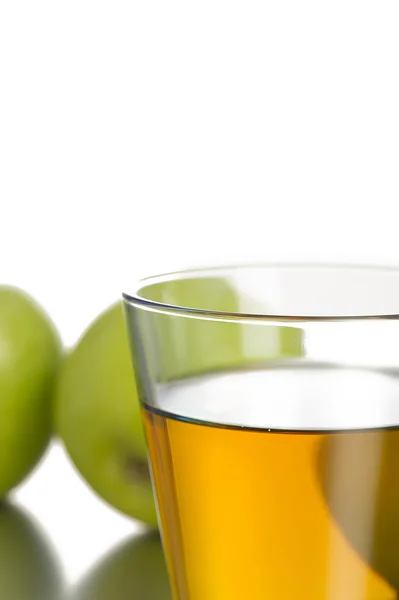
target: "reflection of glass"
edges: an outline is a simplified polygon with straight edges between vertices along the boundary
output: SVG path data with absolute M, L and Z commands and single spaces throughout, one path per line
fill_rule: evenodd
M 167 600 L 171 599 L 168 579 L 161 545 L 158 535 L 150 534 L 136 538 L 124 544 L 114 552 L 107 556 L 79 586 L 72 598 L 78 600 Z
M 10 600 L 57 600 L 63 597 L 63 585 L 59 566 L 55 557 L 42 533 L 26 514 L 20 509 L 4 503 L 0 508 L 0 598 Z
M 125 302 L 136 379 L 140 395 L 168 563 L 175 600 L 263 599 L 284 600 L 386 600 L 397 598 L 399 578 L 399 434 L 399 270 L 353 267 L 269 266 L 196 271 L 145 280 Z

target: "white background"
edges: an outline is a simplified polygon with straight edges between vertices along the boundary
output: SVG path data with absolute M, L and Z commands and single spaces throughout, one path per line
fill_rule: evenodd
M 54 318 L 67 345 L 73 344 L 93 317 L 118 297 L 138 276 L 194 265 L 255 260 L 333 260 L 399 264 L 399 225 L 397 214 L 399 183 L 399 7 L 396 0 L 313 2 L 209 0 L 200 1 L 0 0 L 0 282 L 16 284 L 31 292 Z M 47 516 L 52 536 L 64 548 L 66 569 L 73 580 L 93 557 L 88 545 L 109 543 L 131 524 L 97 504 L 69 467 L 60 449 L 55 448 L 37 475 L 19 493 L 22 500 Z M 66 496 L 75 516 L 75 527 L 60 524 Z M 80 544 L 67 551 L 80 535 Z

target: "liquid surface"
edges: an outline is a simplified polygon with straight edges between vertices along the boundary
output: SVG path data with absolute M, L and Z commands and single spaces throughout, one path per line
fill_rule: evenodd
M 283 369 L 279 368 L 219 374 L 169 385 L 159 389 L 156 410 L 145 408 L 144 417 L 167 557 L 172 576 L 176 600 L 295 600 L 380 600 L 397 598 L 399 583 L 399 482 L 399 381 L 391 375 L 368 371 L 330 368 L 306 369 Z
M 306 367 L 244 370 L 189 379 L 159 387 L 158 406 L 163 412 L 190 420 L 223 425 L 263 429 L 298 430 L 334 430 L 376 428 L 399 425 L 399 378 L 383 372 L 359 369 L 341 369 L 333 367 Z

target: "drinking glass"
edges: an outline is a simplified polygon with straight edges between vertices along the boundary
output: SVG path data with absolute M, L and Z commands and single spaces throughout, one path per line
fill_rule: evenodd
M 141 405 L 161 529 L 174 600 L 392 600 L 399 595 L 399 270 L 378 267 L 306 265 L 265 265 L 197 270 L 144 279 L 124 300 L 135 378 Z

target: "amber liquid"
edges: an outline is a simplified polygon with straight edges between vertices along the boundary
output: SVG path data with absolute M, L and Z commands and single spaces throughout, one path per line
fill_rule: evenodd
M 144 418 L 168 564 L 175 600 L 386 600 L 397 598 L 399 569 L 399 484 L 392 484 L 390 477 L 399 479 L 399 432 L 391 423 L 399 421 L 399 384 L 395 377 L 375 373 L 329 369 L 297 371 L 251 371 L 196 379 L 159 390 L 158 406 L 144 409 Z

